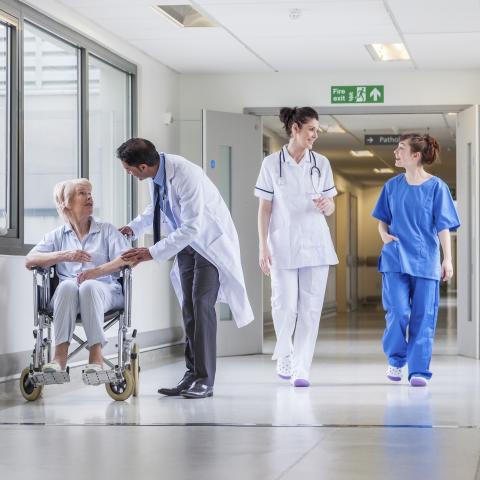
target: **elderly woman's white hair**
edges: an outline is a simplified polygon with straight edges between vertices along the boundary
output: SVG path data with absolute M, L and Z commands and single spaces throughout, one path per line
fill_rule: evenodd
M 75 191 L 76 186 L 81 185 L 88 186 L 91 190 L 92 186 L 89 180 L 84 178 L 76 179 L 63 181 L 56 184 L 54 188 L 54 199 L 58 213 L 65 221 L 69 221 L 68 210 L 70 206 L 71 200 Z

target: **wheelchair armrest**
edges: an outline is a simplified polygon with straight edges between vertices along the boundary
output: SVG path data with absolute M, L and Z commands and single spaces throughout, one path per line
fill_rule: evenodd
M 46 274 L 46 273 L 50 274 L 50 268 L 52 267 L 33 266 L 28 270 L 32 271 L 33 275 L 40 274 Z

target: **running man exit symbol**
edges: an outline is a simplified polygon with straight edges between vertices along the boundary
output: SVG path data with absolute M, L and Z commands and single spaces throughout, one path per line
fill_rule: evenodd
M 384 85 L 365 85 L 363 86 L 331 86 L 331 104 L 360 103 L 384 103 Z

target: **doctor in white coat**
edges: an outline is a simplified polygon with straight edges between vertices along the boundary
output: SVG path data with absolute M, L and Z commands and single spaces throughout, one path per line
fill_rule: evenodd
M 171 274 L 171 279 L 182 309 L 186 337 L 185 356 L 187 371 L 176 387 L 159 389 L 159 393 L 172 396 L 179 395 L 189 398 L 201 398 L 212 396 L 216 365 L 216 321 L 215 302 L 220 301 L 228 304 L 238 327 L 245 326 L 253 320 L 253 313 L 247 296 L 242 269 L 238 236 L 229 211 L 218 190 L 206 175 L 203 170 L 181 156 L 159 153 L 150 141 L 139 138 L 132 138 L 117 148 L 117 155 L 126 171 L 140 180 L 148 180 L 152 202 L 142 213 L 126 226 L 121 228 L 122 233 L 137 237 L 148 227 L 153 225 L 154 245 L 149 248 L 133 248 L 123 254 L 121 258 L 134 262 L 167 260 L 176 255 L 176 259 Z
M 288 145 L 264 159 L 254 192 L 260 198 L 258 217 L 259 241 L 259 264 L 264 274 L 271 275 L 272 297 L 272 314 L 277 340 L 273 358 L 277 360 L 277 374 L 283 379 L 289 379 L 295 387 L 308 387 L 310 370 L 316 342 L 328 275 L 329 265 L 337 264 L 338 260 L 325 217 L 332 214 L 335 208 L 333 197 L 337 194 L 329 161 L 326 157 L 312 151 L 313 145 L 318 136 L 318 113 L 310 107 L 296 108 L 281 108 L 280 118 L 290 139 Z

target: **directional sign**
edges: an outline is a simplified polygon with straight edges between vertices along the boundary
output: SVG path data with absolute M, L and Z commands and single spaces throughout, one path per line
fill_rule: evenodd
M 376 134 L 372 135 L 364 135 L 364 141 L 365 145 L 374 145 L 376 146 L 385 145 L 389 146 L 398 144 L 400 140 L 400 135 L 380 134 Z
M 374 85 L 372 86 L 331 86 L 331 103 L 336 104 L 357 103 L 355 104 L 370 103 L 384 103 L 384 85 Z

